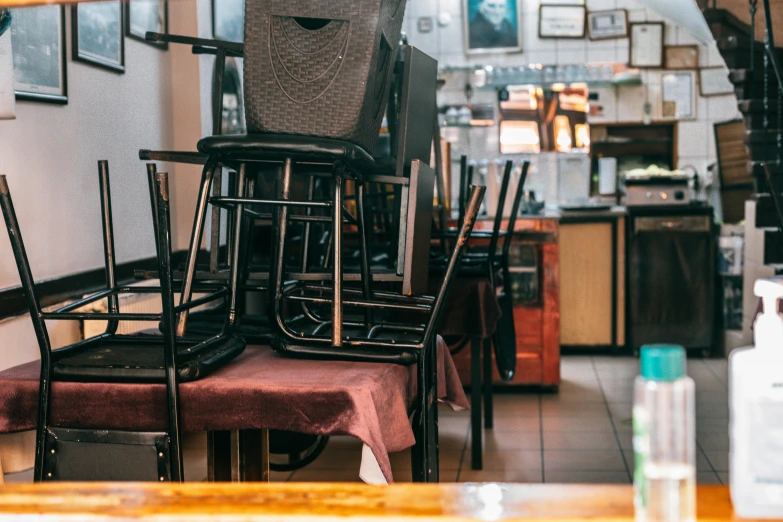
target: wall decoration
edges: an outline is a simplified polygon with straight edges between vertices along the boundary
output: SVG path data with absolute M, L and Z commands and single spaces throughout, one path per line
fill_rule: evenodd
M 615 9 L 614 10 L 592 11 L 588 13 L 587 32 L 590 40 L 600 40 L 624 38 L 628 36 L 628 14 L 626 9 Z
M 629 24 L 630 42 L 630 61 L 629 65 L 634 68 L 662 68 L 664 64 L 664 56 L 663 47 L 665 26 L 663 22 L 644 22 L 642 23 L 633 23 Z
M 243 42 L 244 38 L 244 0 L 212 0 L 212 9 L 213 15 L 212 24 L 213 34 L 214 38 L 227 41 L 239 42 Z
M 695 72 L 665 72 L 661 78 L 661 117 L 668 120 L 675 119 L 679 120 L 696 119 L 696 111 Z
M 729 95 L 734 94 L 734 86 L 729 79 L 729 71 L 724 67 L 715 67 L 703 68 L 699 70 L 699 84 L 701 96 L 707 97 L 712 96 Z
M 434 26 L 434 22 L 432 17 L 420 17 L 417 21 L 417 26 L 418 32 L 424 34 L 431 33 Z
M 541 5 L 539 9 L 539 38 L 585 38 L 586 9 L 584 5 Z
M 119 72 L 124 72 L 124 40 L 123 9 L 120 0 L 115 1 L 82 3 L 72 7 L 72 56 L 74 60 L 92 64 Z
M 463 0 L 464 25 L 466 54 L 477 54 L 491 52 L 520 52 L 522 48 L 522 39 L 519 6 L 515 0 Z
M 689 70 L 698 68 L 699 58 L 699 49 L 697 45 L 682 45 L 680 46 L 669 46 L 665 47 L 665 65 L 666 69 L 675 70 Z
M 13 62 L 11 43 L 11 36 L 10 32 L 6 31 L 0 33 L 0 120 L 11 119 L 15 119 L 15 104 L 14 85 Z M 0 18 L 3 16 L 0 10 Z
M 14 87 L 17 99 L 23 99 L 65 104 L 67 100 L 67 68 L 65 52 L 66 46 L 64 20 L 65 16 L 64 7 L 53 5 L 12 9 L 13 22 L 10 30 L 13 50 Z
M 164 34 L 168 34 L 168 15 L 167 0 L 128 0 L 126 7 L 126 34 L 130 37 L 162 49 L 168 49 L 168 43 L 164 42 L 154 42 L 146 40 L 145 36 L 147 32 L 155 32 Z

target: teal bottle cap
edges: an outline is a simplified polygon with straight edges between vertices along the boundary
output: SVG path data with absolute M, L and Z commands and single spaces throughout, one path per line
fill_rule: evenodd
M 659 345 L 649 345 L 641 347 L 641 374 L 643 378 L 654 381 L 658 381 L 671 382 L 686 376 L 686 351 L 682 346 L 661 344 Z

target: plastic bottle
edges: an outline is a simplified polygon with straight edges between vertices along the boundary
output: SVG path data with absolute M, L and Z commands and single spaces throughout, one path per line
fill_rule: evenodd
M 636 522 L 695 522 L 695 485 L 696 477 L 695 454 L 695 390 L 693 380 L 686 375 L 686 352 L 681 346 L 665 345 L 652 345 L 641 348 L 641 375 L 636 379 L 634 395 L 633 422 L 635 463 L 634 482 Z
M 754 347 L 732 350 L 729 360 L 730 434 L 730 489 L 735 511 L 739 516 L 746 518 L 783 518 L 783 317 L 779 312 L 779 302 L 783 295 L 783 278 L 756 280 L 754 294 L 763 300 L 763 311 L 756 320 L 754 326 Z

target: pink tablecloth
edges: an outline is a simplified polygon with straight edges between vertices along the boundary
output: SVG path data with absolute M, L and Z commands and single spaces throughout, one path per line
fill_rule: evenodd
M 324 435 L 351 435 L 363 441 L 372 452 L 386 480 L 393 482 L 388 453 L 402 450 L 415 444 L 408 416 L 409 408 L 415 395 L 415 369 L 390 364 L 312 361 L 286 358 L 263 346 L 248 346 L 245 352 L 227 366 L 201 380 L 180 385 L 181 414 L 184 431 L 200 431 L 268 428 Z M 164 385 L 115 384 L 54 382 L 50 419 L 53 425 L 72 427 L 100 427 L 108 429 L 165 430 L 166 408 Z M 0 372 L 0 434 L 35 429 L 37 411 L 39 363 L 33 362 Z M 467 408 L 468 404 L 451 357 L 440 337 L 438 347 L 439 360 L 438 393 L 441 399 L 459 408 Z

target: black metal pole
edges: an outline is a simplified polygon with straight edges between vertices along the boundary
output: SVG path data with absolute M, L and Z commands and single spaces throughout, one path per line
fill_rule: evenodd
M 108 161 L 104 160 L 98 161 L 99 178 L 99 182 L 101 193 L 101 207 L 103 238 L 105 271 L 107 288 L 111 289 L 116 287 L 116 258 L 112 218 L 110 185 Z M 108 309 L 109 313 L 119 313 L 119 301 L 117 293 L 108 297 Z M 113 320 L 107 321 L 106 333 L 111 334 L 116 333 L 120 321 Z

